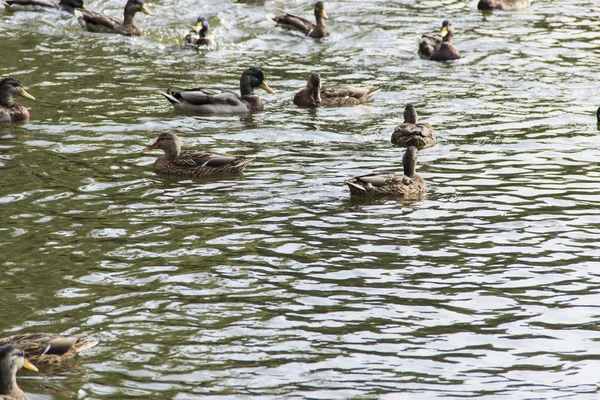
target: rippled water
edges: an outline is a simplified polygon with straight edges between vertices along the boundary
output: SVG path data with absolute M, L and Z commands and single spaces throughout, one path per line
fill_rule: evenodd
M 473 2 L 451 1 L 326 1 L 332 38 L 319 42 L 277 29 L 266 17 L 284 9 L 311 16 L 311 1 L 221 2 L 147 2 L 155 17 L 137 16 L 143 37 L 129 38 L 86 33 L 68 15 L 0 12 L 0 76 L 17 76 L 38 101 L 22 100 L 33 116 L 28 124 L 0 125 L 2 289 L 4 303 L 0 332 L 50 331 L 82 334 L 100 340 L 102 344 L 53 374 L 22 374 L 18 380 L 32 399 L 62 399 L 66 390 L 92 399 L 292 398 L 296 399 L 535 398 L 596 398 L 598 358 L 600 191 L 599 144 L 594 112 L 600 102 L 595 86 L 600 75 L 600 12 L 595 1 L 543 1 L 522 12 L 480 13 Z M 343 179 L 380 168 L 401 170 L 401 151 L 388 142 L 407 102 L 414 102 L 422 118 L 436 128 L 439 144 L 420 153 L 418 170 L 430 185 L 426 200 L 415 202 L 351 199 Z M 260 90 L 266 112 L 250 116 L 187 116 L 174 111 L 158 92 L 165 89 L 201 85 L 238 89 L 240 72 L 253 64 L 262 67 L 275 96 Z M 157 153 L 141 152 L 162 131 L 178 132 L 185 145 L 257 157 L 244 176 L 200 181 L 160 178 L 150 172 Z M 368 106 L 311 110 L 294 108 L 291 100 L 313 70 L 326 81 L 380 86 L 382 90 Z M 455 42 L 464 59 L 450 63 L 433 63 L 417 57 L 417 39 L 422 33 L 435 33 L 446 17 L 457 27 Z M 210 53 L 181 49 L 178 41 L 198 14 L 207 14 L 219 45 Z M 92 1 L 87 6 L 120 16 L 123 1 Z

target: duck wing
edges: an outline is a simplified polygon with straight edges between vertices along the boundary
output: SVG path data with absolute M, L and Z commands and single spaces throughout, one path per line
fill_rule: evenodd
M 27 6 L 53 8 L 58 8 L 58 4 L 48 0 L 7 0 L 3 2 L 9 6 L 15 5 L 20 6 Z
M 173 165 L 182 168 L 190 168 L 194 169 L 200 167 L 216 168 L 226 166 L 234 163 L 238 160 L 245 158 L 241 157 L 224 154 L 191 150 L 184 151 L 180 152 L 180 156 L 172 161 Z
M 122 21 L 117 18 L 96 12 L 92 11 L 82 10 L 81 15 L 78 19 L 82 26 L 90 31 L 95 32 L 116 32 L 120 29 L 122 25 Z
M 296 30 L 301 32 L 307 34 L 312 30 L 316 29 L 316 24 L 302 17 L 294 15 L 295 14 L 285 13 L 284 15 L 275 17 L 273 19 L 277 24 L 284 28 Z
M 347 85 L 330 85 L 321 87 L 321 97 L 351 97 L 357 99 L 369 98 L 380 90 L 376 88 L 372 87 L 355 87 Z
M 419 42 L 419 53 L 422 57 L 429 58 L 439 50 L 442 44 L 442 38 L 437 36 L 423 35 Z

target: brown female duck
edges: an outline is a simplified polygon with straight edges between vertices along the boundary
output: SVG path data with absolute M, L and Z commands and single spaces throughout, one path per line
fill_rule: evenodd
M 329 36 L 329 32 L 324 22 L 324 19 L 329 19 L 325 11 L 323 1 L 317 1 L 314 7 L 314 13 L 316 20 L 316 24 L 304 18 L 292 14 L 286 13 L 282 16 L 274 17 L 273 20 L 280 26 L 287 29 L 297 30 L 312 38 L 321 38 Z
M 210 88 L 201 88 L 185 89 L 178 91 L 169 90 L 166 92 L 162 93 L 175 109 L 190 113 L 212 114 L 219 113 L 243 113 L 263 111 L 264 107 L 262 100 L 256 95 L 254 95 L 253 88 L 259 87 L 272 94 L 275 93 L 264 81 L 264 72 L 259 68 L 253 67 L 245 70 L 240 79 L 240 91 L 241 95 L 220 89 Z
M 18 95 L 30 99 L 35 100 L 35 98 L 25 91 L 18 80 L 13 78 L 6 78 L 0 81 L 0 122 L 17 122 L 28 121 L 30 114 L 26 107 L 15 102 L 14 97 Z
M 26 359 L 24 351 L 12 345 L 7 345 L 0 347 L 0 400 L 27 400 L 27 396 L 25 394 L 19 387 L 16 380 L 16 375 L 19 370 L 24 367 L 29 370 L 38 371 L 38 369 Z
M 417 147 L 411 146 L 407 148 L 403 158 L 404 175 L 398 173 L 388 172 L 373 173 L 356 177 L 345 181 L 349 188 L 352 195 L 370 196 L 381 195 L 394 196 L 402 198 L 422 198 L 426 193 L 427 187 L 425 181 L 416 173 L 417 153 Z
M 418 115 L 415 107 L 411 104 L 407 104 L 404 113 L 404 123 L 395 128 L 390 141 L 394 144 L 405 147 L 414 146 L 419 149 L 434 145 L 436 142 L 436 136 L 431 125 L 424 123 L 418 123 Z
M 76 9 L 85 9 L 83 2 L 83 0 L 61 0 L 58 4 L 49 0 L 4 0 L 3 3 L 11 11 L 35 11 L 56 10 L 56 9 L 73 14 Z
M 139 36 L 140 32 L 137 26 L 134 22 L 134 17 L 137 12 L 141 12 L 148 15 L 152 15 L 144 5 L 142 0 L 128 0 L 124 9 L 124 20 L 122 20 L 96 12 L 82 10 L 81 15 L 78 19 L 82 26 L 91 32 L 120 34 L 127 36 Z
M 419 54 L 424 58 L 436 61 L 445 61 L 458 59 L 462 58 L 455 46 L 451 43 L 455 32 L 454 27 L 449 20 L 444 20 L 442 26 L 439 37 L 427 35 L 423 35 L 419 43 Z
M 211 46 L 213 42 L 209 32 L 209 23 L 206 17 L 200 16 L 197 20 L 196 24 L 190 29 L 189 33 L 185 36 L 184 41 L 184 45 L 192 47 L 195 46 Z
M 249 158 L 216 153 L 193 150 L 181 150 L 181 144 L 179 139 L 175 133 L 162 133 L 153 144 L 143 149 L 148 150 L 161 149 L 166 153 L 156 160 L 153 167 L 153 172 L 161 175 L 184 176 L 197 178 L 217 175 L 238 173 L 242 172 L 253 158 Z
M 356 87 L 344 85 L 335 85 L 321 86 L 320 74 L 312 72 L 309 78 L 306 87 L 297 93 L 294 98 L 294 104 L 300 107 L 337 106 L 354 106 L 369 101 L 373 95 L 381 90 L 373 87 Z
M 0 338 L 0 346 L 9 345 L 13 345 L 17 346 L 25 352 L 27 358 L 39 365 L 48 364 L 53 364 L 72 357 L 84 350 L 88 349 L 97 345 L 98 341 L 89 341 L 83 340 L 75 336 L 71 336 L 49 333 L 25 333 L 4 338 Z
M 507 10 L 518 10 L 526 8 L 530 6 L 531 2 L 530 0 L 480 0 L 478 4 L 478 9 L 483 10 L 490 10 L 494 9 Z

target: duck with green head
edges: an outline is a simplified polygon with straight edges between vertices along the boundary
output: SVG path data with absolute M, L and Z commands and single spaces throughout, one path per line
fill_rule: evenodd
M 435 145 L 436 141 L 436 136 L 430 124 L 418 122 L 418 115 L 415 107 L 411 104 L 407 104 L 404 111 L 404 123 L 396 127 L 392 135 L 391 140 L 393 144 L 405 147 L 414 146 L 419 149 Z
M 13 345 L 7 345 L 0 347 L 0 400 L 27 400 L 27 397 L 23 391 L 18 385 L 16 379 L 17 372 L 23 367 L 37 372 L 38 370 L 35 366 L 28 361 L 23 350 Z
M 422 177 L 416 173 L 417 154 L 418 152 L 416 147 L 410 145 L 405 152 L 403 158 L 403 164 L 404 174 L 389 172 L 378 172 L 355 177 L 345 181 L 349 188 L 352 195 L 367 196 L 392 196 L 409 199 L 421 198 L 426 194 L 427 186 Z
M 73 14 L 76 8 L 77 9 L 85 10 L 85 8 L 83 0 L 62 0 L 58 3 L 48 0 L 4 0 L 3 3 L 11 11 L 37 11 L 56 10 L 56 9 Z
M 306 19 L 286 12 L 284 15 L 275 17 L 273 19 L 278 25 L 286 29 L 295 30 L 300 32 L 312 38 L 321 38 L 328 37 L 330 34 L 323 20 L 328 18 L 325 10 L 323 1 L 317 1 L 314 7 L 314 12 L 316 23 L 314 23 Z
M 189 32 L 184 39 L 184 45 L 189 47 L 198 46 L 211 46 L 213 42 L 209 32 L 209 23 L 206 17 L 200 16 L 194 26 L 192 26 Z
M 354 106 L 369 101 L 373 95 L 377 93 L 380 89 L 373 87 L 357 87 L 346 85 L 331 85 L 321 86 L 320 74 L 313 72 L 309 77 L 306 87 L 298 92 L 294 98 L 294 104 L 300 107 L 338 106 Z
M 32 100 L 36 99 L 26 91 L 18 80 L 14 78 L 6 78 L 0 81 L 0 122 L 20 122 L 29 120 L 30 114 L 26 107 L 14 101 L 14 98 L 18 95 Z
M 148 15 L 153 15 L 144 5 L 142 0 L 128 0 L 124 9 L 124 20 L 96 12 L 88 11 L 82 11 L 81 15 L 78 19 L 81 25 L 90 32 L 119 34 L 127 36 L 140 36 L 140 30 L 134 22 L 134 17 L 137 12 L 141 12 Z
M 453 37 L 455 33 L 454 27 L 449 20 L 443 20 L 442 27 L 440 33 L 440 37 L 428 35 L 423 35 L 419 43 L 419 55 L 424 58 L 436 61 L 446 61 L 460 59 L 461 57 L 458 51 L 452 42 Z
M 252 67 L 244 71 L 240 79 L 240 95 L 233 92 L 210 88 L 195 88 L 176 91 L 169 90 L 162 93 L 175 109 L 190 113 L 210 114 L 225 113 L 243 113 L 263 111 L 264 107 L 263 103 L 259 97 L 253 93 L 253 88 L 261 88 L 272 94 L 276 93 L 266 84 L 263 71 L 260 68 Z

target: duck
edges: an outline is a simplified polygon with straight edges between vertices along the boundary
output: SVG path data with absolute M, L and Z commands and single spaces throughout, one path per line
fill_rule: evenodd
M 120 34 L 126 36 L 140 36 L 140 30 L 134 22 L 134 17 L 137 12 L 141 12 L 148 15 L 153 15 L 144 5 L 142 0 L 128 0 L 124 9 L 124 21 L 117 18 L 96 12 L 83 10 L 78 20 L 81 25 L 90 32 Z
M 0 346 L 13 345 L 17 346 L 25 352 L 27 358 L 37 365 L 54 364 L 66 359 L 71 358 L 80 352 L 95 346 L 100 342 L 84 340 L 76 336 L 50 333 L 26 333 L 9 336 L 11 337 L 0 338 Z
M 325 10 L 323 1 L 317 1 L 314 7 L 314 13 L 316 20 L 316 24 L 304 18 L 288 13 L 273 18 L 274 21 L 280 26 L 284 28 L 299 31 L 312 38 L 321 38 L 328 37 L 330 34 L 323 20 L 328 18 Z
M 373 87 L 356 87 L 345 85 L 333 85 L 321 86 L 321 79 L 319 73 L 313 72 L 309 77 L 306 87 L 296 94 L 293 101 L 296 106 L 303 107 L 334 106 L 354 106 L 369 101 L 373 95 L 381 90 Z
M 16 346 L 12 345 L 7 345 L 0 347 L 0 400 L 27 400 L 27 397 L 23 391 L 18 385 L 16 379 L 16 374 L 23 367 L 30 370 L 38 372 L 37 367 L 30 362 L 26 357 L 24 351 Z
M 368 196 L 376 196 L 380 195 L 389 196 L 395 196 L 401 198 L 421 198 L 426 194 L 427 186 L 422 177 L 415 172 L 418 152 L 416 146 L 409 146 L 405 152 L 403 158 L 403 164 L 404 174 L 389 172 L 377 172 L 365 175 L 355 177 L 345 181 L 349 188 L 351 195 Z
M 263 103 L 257 95 L 254 95 L 253 88 L 259 87 L 265 90 L 269 93 L 274 94 L 275 92 L 265 83 L 263 71 L 257 67 L 252 67 L 244 71 L 240 79 L 240 95 L 233 92 L 212 88 L 201 88 L 185 89 L 177 91 L 168 90 L 160 93 L 178 110 L 191 113 L 211 114 L 222 113 L 243 113 L 264 111 L 264 107 Z
M 413 104 L 406 104 L 404 112 L 404 123 L 396 127 L 392 135 L 391 140 L 393 144 L 405 147 L 413 146 L 419 149 L 435 145 L 436 141 L 436 136 L 432 127 L 426 123 L 418 123 L 418 114 Z
M 530 6 L 532 0 L 480 0 L 477 7 L 480 10 L 490 10 L 494 9 L 505 10 L 519 10 L 524 9 Z
M 195 150 L 182 150 L 180 141 L 177 135 L 173 133 L 161 133 L 153 144 L 144 148 L 145 151 L 158 149 L 163 150 L 165 154 L 157 159 L 153 166 L 153 172 L 159 175 L 182 176 L 198 178 L 218 175 L 239 173 L 243 172 L 249 162 L 253 160 L 252 158 Z
M 56 9 L 67 12 L 74 15 L 75 9 L 85 10 L 83 0 L 60 0 L 59 4 L 48 0 L 3 0 L 3 4 L 11 11 L 40 11 Z
M 444 20 L 442 26 L 439 37 L 427 35 L 423 35 L 419 43 L 419 54 L 424 58 L 436 61 L 444 61 L 460 59 L 461 57 L 456 47 L 451 43 L 455 32 L 454 27 L 450 20 Z
M 11 77 L 0 80 L 0 122 L 21 122 L 29 120 L 30 114 L 26 107 L 20 104 L 15 102 L 14 97 L 18 95 L 32 100 L 36 99 L 26 91 L 17 79 Z
M 210 46 L 214 43 L 209 33 L 209 23 L 206 17 L 200 16 L 197 20 L 196 24 L 190 29 L 189 33 L 185 36 L 184 41 L 184 45 L 192 47 L 204 45 L 205 46 Z

